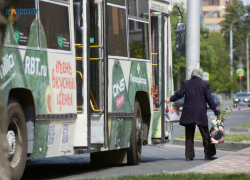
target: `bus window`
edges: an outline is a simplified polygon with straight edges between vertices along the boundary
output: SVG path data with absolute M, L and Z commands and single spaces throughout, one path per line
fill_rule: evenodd
M 149 59 L 148 53 L 148 43 L 149 45 L 148 38 L 148 23 L 139 22 L 134 20 L 129 19 L 129 40 L 130 54 L 130 58 L 145 59 Z
M 109 6 L 107 7 L 108 19 L 108 55 L 115 56 L 121 56 L 126 57 L 128 56 L 127 51 L 127 44 L 126 25 L 126 13 L 125 8 L 119 8 L 111 6 Z
M 30 34 L 30 28 L 32 23 L 36 18 L 36 14 L 11 14 L 10 17 L 11 22 L 13 26 L 15 37 L 17 44 L 21 46 L 27 46 L 29 34 Z M 35 9 L 35 0 L 18 0 L 20 1 L 15 1 L 12 8 L 17 9 Z M 36 44 L 38 43 L 34 43 L 32 44 Z M 35 38 L 34 40 L 36 40 Z
M 83 28 L 82 17 L 82 2 L 74 2 L 74 28 L 75 34 L 74 32 L 75 38 L 75 44 L 81 45 L 83 44 L 82 39 Z M 76 74 L 77 92 L 77 111 L 78 113 L 82 113 L 83 109 L 83 69 L 83 65 L 82 60 L 77 60 L 76 63 Z M 75 50 L 76 54 L 76 57 L 82 57 L 83 55 L 82 50 L 82 46 L 78 46 Z
M 110 3 L 118 5 L 125 6 L 125 0 L 107 0 L 108 3 Z
M 70 43 L 71 42 L 70 37 L 69 18 L 68 5 L 58 4 L 57 4 L 50 2 L 44 1 L 40 1 L 39 3 L 39 7 L 40 17 L 41 23 L 44 29 L 46 38 L 47 46 L 48 49 L 53 49 L 60 50 L 69 51 L 71 50 Z
M 95 109 L 99 109 L 101 107 L 100 100 L 100 85 L 101 65 L 101 61 L 93 60 L 91 60 L 90 63 L 90 76 L 89 74 L 90 82 L 90 98 L 93 103 L 93 105 Z M 98 26 L 100 20 L 98 16 L 98 4 L 92 4 L 91 2 L 90 7 L 90 46 L 99 45 L 101 45 L 102 44 L 98 37 L 100 29 Z M 99 58 L 101 57 L 101 53 L 99 53 L 100 49 L 101 48 L 90 48 L 90 58 Z
M 149 8 L 148 4 L 148 0 L 129 0 L 129 11 L 128 11 L 130 16 L 134 16 L 142 18 L 144 18 L 148 19 L 148 16 L 145 16 L 145 14 L 148 14 Z

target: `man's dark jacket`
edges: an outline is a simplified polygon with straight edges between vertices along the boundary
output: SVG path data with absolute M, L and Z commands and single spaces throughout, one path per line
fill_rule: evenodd
M 183 106 L 183 110 L 180 121 L 180 125 L 193 124 L 204 126 L 208 126 L 207 110 L 207 106 L 206 103 L 208 104 L 210 108 L 214 111 L 215 115 L 219 115 L 221 113 L 220 112 L 216 110 L 216 105 L 212 97 L 211 98 L 211 93 L 210 84 L 200 78 L 195 77 L 189 80 L 185 80 L 180 90 L 175 93 L 169 100 L 173 102 L 181 98 L 185 95 L 184 105 Z

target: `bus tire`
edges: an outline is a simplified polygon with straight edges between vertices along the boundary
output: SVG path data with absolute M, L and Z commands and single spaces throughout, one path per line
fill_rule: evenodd
M 11 169 L 11 179 L 13 180 L 17 180 L 21 179 L 22 176 L 26 165 L 27 153 L 27 134 L 26 119 L 22 108 L 16 99 L 10 97 L 7 109 L 7 119 L 8 124 L 7 139 L 9 147 L 9 162 Z
M 138 101 L 136 100 L 134 104 L 134 115 L 132 123 L 132 127 L 130 139 L 130 146 L 127 151 L 127 158 L 128 164 L 133 165 L 138 165 L 141 157 L 142 144 L 141 135 L 141 124 L 139 129 L 139 123 L 142 124 L 142 122 L 140 122 L 142 117 L 140 105 Z

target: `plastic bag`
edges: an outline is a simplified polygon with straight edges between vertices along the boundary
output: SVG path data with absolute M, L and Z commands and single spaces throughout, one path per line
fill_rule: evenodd
M 179 106 L 175 106 L 169 105 L 166 107 L 165 120 L 167 122 L 171 122 L 176 123 L 180 122 L 181 113 L 179 111 Z
M 213 117 L 212 118 L 212 126 L 210 130 L 210 140 L 212 144 L 214 144 L 223 143 L 224 141 L 225 133 L 224 126 L 223 122 L 219 119 L 218 120 L 215 116 Z

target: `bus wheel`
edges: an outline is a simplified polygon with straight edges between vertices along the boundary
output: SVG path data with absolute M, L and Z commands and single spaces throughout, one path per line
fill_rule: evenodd
M 7 133 L 7 140 L 9 147 L 9 161 L 12 173 L 12 178 L 13 180 L 17 180 L 21 179 L 23 173 L 26 165 L 27 151 L 27 132 L 26 121 L 24 113 L 21 106 L 20 105 L 15 99 L 11 98 L 9 101 L 7 109 L 8 130 Z
M 127 156 L 128 164 L 133 165 L 138 165 L 141 157 L 142 143 L 142 117 L 140 105 L 138 101 L 136 99 L 134 106 L 134 115 L 132 125 L 132 129 L 130 139 L 130 146 L 128 149 Z

